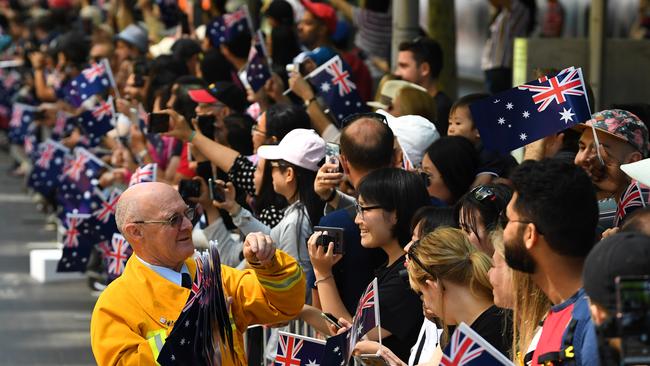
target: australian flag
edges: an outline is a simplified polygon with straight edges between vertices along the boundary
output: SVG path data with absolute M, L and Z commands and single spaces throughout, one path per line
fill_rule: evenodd
M 279 336 L 277 352 L 275 359 L 275 366 L 315 366 L 320 365 L 325 345 L 325 341 L 280 331 Z
M 367 287 L 367 288 L 360 299 L 354 316 L 352 328 L 353 332 L 353 338 L 356 334 L 357 339 L 362 337 L 371 330 L 380 325 L 380 317 L 378 293 L 378 287 L 377 278 L 374 278 L 372 282 Z
M 61 178 L 62 182 L 72 183 L 80 193 L 91 192 L 96 184 L 95 181 L 100 175 L 107 165 L 93 154 L 84 148 L 80 147 L 76 147 L 74 151 L 75 155 L 73 159 L 67 161 L 65 165 Z
M 67 213 L 64 223 L 63 247 L 62 256 L 57 266 L 57 272 L 81 272 L 85 271 L 87 262 L 89 256 L 95 240 L 92 236 L 89 220 L 92 215 L 75 212 Z
M 221 43 L 228 42 L 234 39 L 243 33 L 251 33 L 250 23 L 249 19 L 247 6 L 243 6 L 236 11 L 219 16 L 210 21 L 207 26 L 206 33 L 210 40 L 213 47 L 218 48 Z
M 591 115 L 587 97 L 586 88 L 581 69 L 570 67 L 551 77 L 544 77 L 494 95 L 472 104 L 470 108 L 474 122 L 479 130 L 482 142 L 487 149 L 506 153 L 540 139 L 558 132 L 589 119 Z
M 66 147 L 53 140 L 49 139 L 39 145 L 36 151 L 34 163 L 32 171 L 27 182 L 28 186 L 32 188 L 47 197 L 51 197 L 54 192 L 57 188 L 59 184 L 58 179 L 62 172 L 66 156 L 70 152 Z
M 93 96 L 104 92 L 115 83 L 112 82 L 112 74 L 110 66 L 106 60 L 102 59 L 99 63 L 94 63 L 88 68 L 83 70 L 80 75 L 69 82 L 64 88 L 64 99 L 70 104 L 75 107 L 79 107 L 83 102 Z
M 30 105 L 19 103 L 14 103 L 11 118 L 9 122 L 9 131 L 8 135 L 9 139 L 12 143 L 22 145 L 29 132 L 29 127 L 34 120 L 34 114 L 37 110 L 37 108 Z
M 620 226 L 623 222 L 626 216 L 630 214 L 637 209 L 647 207 L 650 205 L 650 187 L 642 184 L 634 179 L 622 195 L 620 201 L 617 206 L 616 215 L 614 221 L 614 226 Z
M 247 81 L 251 88 L 256 92 L 263 87 L 267 80 L 271 77 L 271 73 L 265 48 L 263 43 L 264 41 L 261 31 L 257 31 L 255 39 L 251 47 L 248 58 L 248 63 L 246 67 L 246 75 Z
M 149 182 L 155 182 L 157 175 L 157 163 L 151 163 L 138 167 L 136 170 L 131 176 L 129 183 L 129 187 L 136 184 L 140 183 Z
M 114 113 L 112 103 L 112 97 L 109 97 L 107 101 L 100 101 L 92 110 L 82 112 L 76 119 L 75 124 L 80 127 L 83 132 L 88 138 L 89 146 L 94 147 L 100 145 L 102 140 L 106 133 L 114 128 L 112 122 Z
M 512 362 L 484 339 L 463 322 L 456 329 L 452 335 L 449 343 L 444 350 L 440 365 L 445 366 L 460 366 L 464 365 L 479 366 L 491 366 L 504 365 L 513 366 Z
M 357 91 L 357 87 L 352 81 L 350 72 L 338 55 L 337 55 L 313 71 L 306 77 L 313 86 L 319 96 L 329 109 L 331 115 L 335 118 L 339 125 L 344 118 L 352 114 L 367 112 L 369 108 L 362 101 Z
M 114 233 L 109 243 L 108 241 L 103 241 L 99 243 L 99 247 L 104 263 L 105 268 L 107 268 L 109 280 L 111 281 L 118 277 L 123 273 L 126 263 L 132 254 L 133 251 L 130 245 L 122 235 L 118 233 Z
M 208 250 L 195 254 L 196 268 L 196 275 L 190 289 L 188 299 L 157 358 L 157 362 L 162 366 L 199 365 L 223 365 L 221 352 L 225 351 L 230 353 L 232 359 L 236 357 L 234 348 L 232 326 L 230 322 L 229 310 L 225 298 L 221 275 L 221 264 L 216 242 L 211 241 Z

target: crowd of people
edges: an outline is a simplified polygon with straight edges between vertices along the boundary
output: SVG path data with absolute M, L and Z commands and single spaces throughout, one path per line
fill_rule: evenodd
M 52 0 L 38 3 L 10 2 L 0 4 L 0 75 L 0 124 L 7 133 L 9 150 L 15 162 L 12 173 L 23 177 L 51 222 L 62 234 L 64 247 L 59 269 L 87 272 L 91 288 L 101 293 L 91 320 L 92 350 L 99 365 L 154 363 L 186 302 L 198 270 L 190 259 L 195 251 L 216 241 L 222 265 L 223 288 L 235 340 L 221 339 L 215 351 L 221 364 L 247 364 L 243 336 L 250 324 L 264 324 L 280 330 L 285 322 L 300 318 L 326 337 L 337 333 L 319 313 L 331 313 L 345 329 L 353 321 L 359 299 L 373 279 L 377 279 L 381 329 L 372 329 L 354 346 L 353 354 L 379 354 L 389 365 L 438 365 L 455 327 L 464 322 L 516 365 L 612 365 L 623 361 L 647 364 L 650 279 L 650 169 L 648 131 L 650 105 L 611 105 L 572 127 L 526 145 L 521 163 L 510 154 L 486 149 L 470 106 L 512 86 L 512 39 L 531 34 L 536 25 L 536 1 L 491 0 L 494 13 L 482 59 L 488 92 L 453 97 L 439 88 L 438 79 L 444 67 L 441 44 L 425 35 L 399 45 L 395 66 L 389 68 L 393 4 L 389 0 L 367 1 L 360 7 L 343 0 L 321 2 L 277 0 L 266 2 L 258 15 L 235 1 L 127 1 L 99 2 Z M 559 9 L 551 6 L 542 33 L 557 37 Z M 277 331 L 265 351 L 267 363 L 275 358 Z M 646 326 L 623 324 L 626 316 Z M 261 340 L 250 332 L 247 347 Z M 316 82 L 323 70 L 330 79 Z

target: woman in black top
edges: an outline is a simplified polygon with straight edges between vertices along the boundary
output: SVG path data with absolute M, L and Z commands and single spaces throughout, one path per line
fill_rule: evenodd
M 428 195 L 423 182 L 419 175 L 399 169 L 388 168 L 376 170 L 368 174 L 359 185 L 359 198 L 356 206 L 357 212 L 355 223 L 359 225 L 361 236 L 361 245 L 367 248 L 381 248 L 388 255 L 388 262 L 376 270 L 383 344 L 389 347 L 403 360 L 407 360 L 410 352 L 410 347 L 416 342 L 419 328 L 423 319 L 421 302 L 398 272 L 404 269 L 405 261 L 404 246 L 409 242 L 411 237 L 410 220 L 416 210 L 428 203 Z M 315 274 L 318 293 L 323 311 L 331 313 L 338 318 L 352 319 L 352 315 L 347 311 L 341 299 L 332 276 L 331 268 L 342 256 L 333 254 L 333 243 L 322 251 L 316 243 L 322 232 L 317 232 L 309 239 L 309 251 Z M 379 336 L 378 328 L 374 328 L 365 336 L 371 340 L 378 340 Z
M 510 350 L 512 337 L 511 330 L 511 318 L 507 312 L 496 307 L 493 302 L 492 288 L 487 274 L 491 266 L 490 258 L 470 243 L 466 234 L 458 229 L 441 227 L 428 234 L 409 248 L 407 266 L 411 287 L 423 296 L 424 306 L 438 317 L 445 327 L 463 322 L 467 324 L 493 346 L 507 356 Z M 443 339 L 442 349 L 449 338 L 448 333 Z M 431 363 L 438 365 L 439 359 Z

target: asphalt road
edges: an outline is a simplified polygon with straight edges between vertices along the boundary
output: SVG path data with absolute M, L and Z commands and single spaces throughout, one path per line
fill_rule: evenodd
M 10 159 L 4 151 L 0 153 L 0 365 L 62 365 L 71 366 L 95 364 L 90 347 L 89 325 L 91 312 L 96 299 L 91 293 L 84 280 L 76 280 L 54 283 L 42 284 L 29 277 L 29 251 L 35 249 L 47 249 L 55 247 L 55 232 L 46 230 L 45 223 L 45 215 L 37 211 L 36 206 L 25 192 L 22 179 L 9 175 Z

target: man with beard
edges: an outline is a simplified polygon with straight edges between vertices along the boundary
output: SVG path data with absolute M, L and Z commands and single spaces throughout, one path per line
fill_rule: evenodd
M 544 321 L 531 364 L 552 364 L 599 365 L 595 330 L 590 317 L 588 301 L 583 290 L 582 273 L 584 260 L 594 244 L 596 223 L 598 219 L 598 210 L 595 192 L 588 175 L 579 167 L 569 162 L 553 159 L 547 159 L 540 161 L 526 161 L 515 170 L 511 176 L 515 191 L 506 209 L 502 214 L 502 225 L 504 229 L 505 260 L 512 269 L 532 274 L 533 282 L 546 294 L 553 304 Z
M 648 156 L 648 130 L 644 123 L 635 115 L 627 111 L 618 109 L 612 109 L 595 113 L 590 120 L 583 124 L 577 125 L 575 129 L 583 131 L 579 140 L 579 149 L 574 162 L 585 170 L 590 177 L 598 192 L 599 206 L 600 215 L 598 229 L 599 233 L 606 229 L 621 224 L 625 212 L 617 212 L 617 207 L 620 203 L 623 195 L 632 180 L 620 169 L 621 165 L 638 161 Z M 628 207 L 627 214 L 631 212 Z M 616 220 L 616 216 L 621 218 Z

